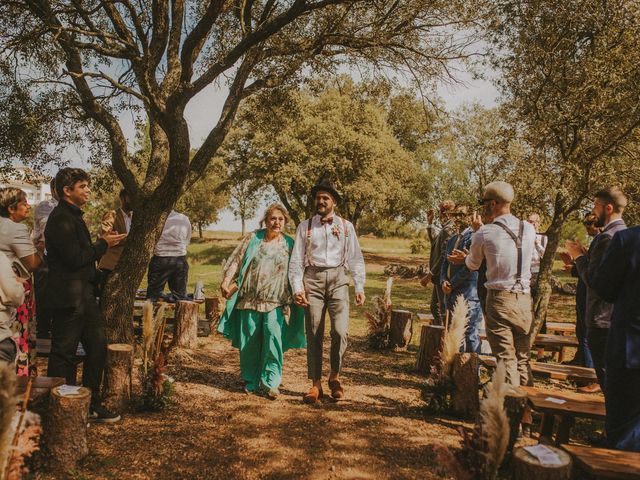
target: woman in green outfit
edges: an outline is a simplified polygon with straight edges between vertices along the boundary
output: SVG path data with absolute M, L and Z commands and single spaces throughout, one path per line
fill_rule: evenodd
M 302 308 L 294 304 L 288 281 L 288 263 L 294 240 L 282 232 L 289 218 L 285 208 L 277 204 L 267 207 L 262 224 L 267 228 L 258 230 L 246 237 L 233 252 L 224 269 L 221 291 L 227 302 L 217 330 L 231 340 L 232 345 L 240 350 L 240 368 L 246 392 L 264 392 L 270 398 L 278 397 L 282 374 L 283 352 L 290 348 L 304 348 L 306 344 L 304 332 L 304 312 Z

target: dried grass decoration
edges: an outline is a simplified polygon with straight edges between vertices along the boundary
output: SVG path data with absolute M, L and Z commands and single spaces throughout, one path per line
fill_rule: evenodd
M 14 365 L 0 364 L 0 480 L 19 480 L 29 472 L 25 462 L 39 449 L 39 439 L 42 432 L 39 416 L 26 410 L 30 394 L 30 388 L 28 388 L 22 403 L 23 411 L 17 412 L 16 407 L 17 399 L 15 395 L 16 379 Z
M 440 412 L 449 412 L 451 408 L 451 395 L 454 389 L 454 384 L 452 378 L 452 367 L 455 356 L 460 351 L 464 341 L 465 330 L 467 326 L 469 309 L 466 301 L 461 294 L 456 301 L 451 315 L 447 315 L 447 322 L 445 322 L 445 330 L 443 342 L 438 361 L 432 366 L 430 375 L 423 393 L 423 397 L 427 402 L 429 411 Z
M 373 313 L 369 312 L 364 312 L 368 323 L 368 342 L 370 347 L 375 350 L 385 350 L 389 345 L 389 339 L 391 318 L 392 308 L 391 293 L 393 282 L 393 276 L 387 279 L 385 292 L 382 297 L 378 295 L 374 296 L 372 300 L 374 308 Z
M 165 374 L 167 360 L 171 347 L 171 343 L 165 334 L 166 319 L 164 315 L 165 305 L 161 305 L 155 313 L 152 302 L 146 301 L 143 307 L 143 320 L 142 351 L 143 360 L 142 381 L 142 405 L 145 410 L 159 411 L 164 409 L 170 402 L 170 398 L 173 392 L 173 379 Z

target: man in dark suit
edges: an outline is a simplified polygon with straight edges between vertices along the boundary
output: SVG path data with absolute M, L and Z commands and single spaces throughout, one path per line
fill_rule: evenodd
M 90 410 L 90 420 L 97 422 L 115 422 L 120 417 L 101 406 L 99 395 L 106 356 L 106 340 L 102 317 L 96 299 L 96 291 L 99 280 L 95 264 L 109 247 L 115 245 L 127 236 L 111 232 L 106 234 L 93 244 L 80 208 L 88 202 L 90 193 L 88 174 L 79 168 L 63 168 L 56 176 L 56 189 L 61 200 L 50 214 L 44 233 L 48 260 L 50 285 L 47 298 L 52 314 L 52 343 L 47 375 L 66 378 L 67 383 L 75 383 L 73 363 L 78 344 L 81 340 L 86 353 L 83 371 L 83 385 L 91 389 L 92 395 Z
M 600 386 L 603 391 L 606 385 L 605 376 L 605 352 L 613 305 L 602 298 L 593 287 L 593 280 L 602 263 L 603 256 L 614 234 L 627 228 L 621 216 L 627 204 L 627 198 L 619 188 L 613 187 L 596 192 L 592 212 L 597 220 L 596 226 L 602 228 L 602 232 L 594 238 L 587 252 L 579 242 L 567 242 L 566 247 L 568 253 L 574 261 L 579 277 L 587 285 L 587 293 L 585 319 L 587 327 L 587 340 Z
M 606 387 L 605 391 L 606 411 L 606 419 L 605 426 L 608 445 L 612 448 L 640 452 L 640 227 L 635 227 L 617 233 L 613 238 L 604 255 L 603 261 L 593 280 L 593 286 L 601 297 L 607 301 L 613 303 L 613 311 L 606 352 Z

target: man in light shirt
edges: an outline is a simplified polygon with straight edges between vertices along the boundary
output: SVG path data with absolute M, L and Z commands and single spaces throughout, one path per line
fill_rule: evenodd
M 505 182 L 492 182 L 486 186 L 481 201 L 485 219 L 490 223 L 483 225 L 479 215 L 475 213 L 472 225 L 475 231 L 469 251 L 454 250 L 447 260 L 452 263 L 465 263 L 470 270 L 477 270 L 485 259 L 487 268 L 485 285 L 487 289 L 486 310 L 486 321 L 487 337 L 494 355 L 505 363 L 507 379 L 514 386 L 529 384 L 530 334 L 532 319 L 530 287 L 531 265 L 536 233 L 534 227 L 529 223 L 519 219 L 510 213 L 514 192 L 512 186 Z
M 187 216 L 172 210 L 167 218 L 161 235 L 156 245 L 154 255 L 151 259 L 148 271 L 148 278 L 147 299 L 154 301 L 163 296 L 164 285 L 168 283 L 170 291 L 175 299 L 186 299 L 186 292 L 189 268 L 186 258 L 187 250 L 192 234 L 192 228 Z
M 355 304 L 361 307 L 364 303 L 365 264 L 353 224 L 335 214 L 335 209 L 341 198 L 337 190 L 328 179 L 320 179 L 310 192 L 316 203 L 316 214 L 309 220 L 302 221 L 298 228 L 289 267 L 289 278 L 295 302 L 305 308 L 307 344 L 308 377 L 314 383 L 304 398 L 305 403 L 315 404 L 323 395 L 322 382 L 322 356 L 325 325 L 325 315 L 328 310 L 331 326 L 331 341 L 329 387 L 333 398 L 338 401 L 344 397 L 344 391 L 339 378 L 347 345 L 349 314 L 349 271 L 355 286 Z

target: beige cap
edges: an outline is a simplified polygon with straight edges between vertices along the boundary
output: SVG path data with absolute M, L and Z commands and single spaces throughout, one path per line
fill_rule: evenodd
M 485 186 L 482 198 L 480 204 L 487 200 L 495 200 L 499 202 L 507 203 L 511 203 L 514 198 L 514 191 L 512 185 L 506 182 L 500 181 L 496 181 L 490 183 Z

